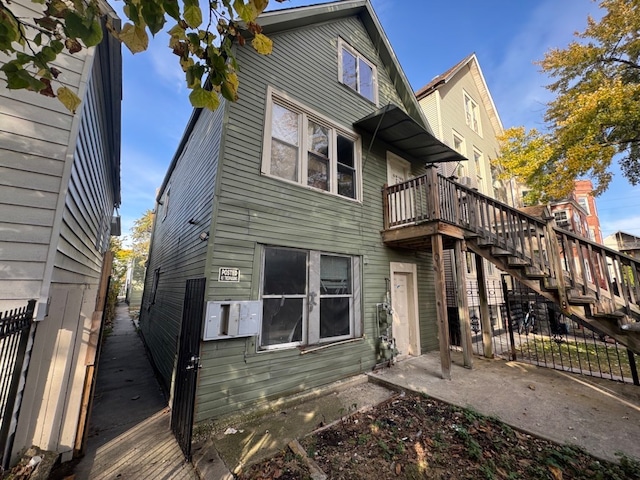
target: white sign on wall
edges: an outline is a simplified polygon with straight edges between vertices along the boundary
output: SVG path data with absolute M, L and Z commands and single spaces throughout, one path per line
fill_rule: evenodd
M 219 275 L 218 282 L 240 282 L 240 269 L 238 268 L 224 267 L 220 267 L 219 271 Z

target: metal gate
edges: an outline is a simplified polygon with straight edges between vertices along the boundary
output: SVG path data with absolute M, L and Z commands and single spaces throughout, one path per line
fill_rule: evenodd
M 0 450 L 2 457 L 2 467 L 7 468 L 9 463 L 13 436 L 14 432 L 10 432 L 12 421 L 17 414 L 16 401 L 19 395 L 20 376 L 26 371 L 27 346 L 28 346 L 35 308 L 36 300 L 30 300 L 26 306 L 15 310 L 11 310 L 4 313 L 0 312 Z
M 200 340 L 204 310 L 204 297 L 206 282 L 205 278 L 187 280 L 185 294 L 178 353 L 176 377 L 171 420 L 172 430 L 184 454 L 187 461 L 191 461 L 191 441 L 193 425 L 196 387 L 198 370 L 200 366 L 199 361 Z

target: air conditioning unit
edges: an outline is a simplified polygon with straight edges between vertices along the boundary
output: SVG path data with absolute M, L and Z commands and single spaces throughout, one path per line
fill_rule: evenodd
M 463 176 L 459 179 L 459 183 L 465 186 L 470 187 L 471 187 L 471 178 L 467 176 Z

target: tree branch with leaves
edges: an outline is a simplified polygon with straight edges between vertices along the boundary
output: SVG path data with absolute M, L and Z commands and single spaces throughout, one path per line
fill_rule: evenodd
M 263 34 L 257 19 L 268 5 L 269 0 L 209 0 L 205 26 L 203 12 L 197 0 L 125 0 L 123 10 L 128 20 L 119 30 L 105 13 L 109 7 L 100 0 L 32 0 L 34 10 L 40 10 L 40 15 L 21 17 L 15 13 L 16 4 L 8 0 L 0 0 L 0 50 L 10 58 L 0 68 L 9 89 L 26 89 L 50 97 L 56 97 L 73 113 L 80 104 L 80 100 L 72 90 L 57 80 L 61 72 L 55 65 L 59 54 L 64 53 L 72 55 L 97 45 L 103 40 L 103 20 L 108 31 L 126 45 L 132 53 L 140 53 L 148 48 L 150 36 L 156 36 L 170 22 L 168 43 L 184 73 L 187 86 L 191 91 L 189 98 L 194 107 L 214 110 L 218 107 L 220 94 L 229 101 L 237 101 L 238 79 L 238 67 L 233 50 L 235 45 L 243 46 L 248 38 L 257 53 L 266 55 L 272 52 L 272 41 Z M 54 83 L 60 84 L 54 92 Z
M 535 161 L 536 167 L 533 172 L 524 161 L 513 164 L 512 175 L 525 179 L 536 197 L 550 200 L 566 197 L 573 189 L 574 179 L 588 176 L 594 181 L 595 195 L 607 189 L 612 178 L 611 166 L 614 159 L 619 162 L 623 174 L 632 185 L 640 184 L 640 2 L 627 0 L 603 0 L 598 4 L 604 13 L 599 22 L 588 16 L 586 31 L 576 33 L 577 40 L 572 42 L 564 49 L 552 48 L 538 64 L 554 81 L 546 87 L 556 96 L 547 106 L 545 117 L 547 129 L 542 135 L 537 132 L 529 138 L 546 143 L 544 156 Z M 512 137 L 503 139 L 507 144 L 529 139 L 518 136 L 518 131 L 511 129 Z M 522 144 L 522 152 L 528 152 L 526 145 Z M 501 161 L 509 166 L 510 161 Z

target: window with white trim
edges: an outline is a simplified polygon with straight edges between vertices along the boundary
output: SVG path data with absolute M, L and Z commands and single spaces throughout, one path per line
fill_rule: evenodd
M 579 205 L 583 208 L 587 215 L 590 215 L 590 211 L 588 199 L 586 196 L 578 196 L 577 200 L 578 200 Z
M 455 132 L 452 133 L 453 137 L 453 149 L 462 155 L 465 155 L 464 141 L 463 137 L 458 134 Z
M 377 105 L 378 101 L 377 83 L 377 71 L 376 67 L 352 47 L 346 43 L 343 39 L 339 38 L 338 44 L 339 68 L 339 81 Z
M 360 290 L 359 257 L 331 254 L 322 252 L 276 247 L 265 247 L 264 254 L 261 296 L 263 303 L 263 310 L 260 343 L 261 349 L 269 349 L 318 344 L 344 340 L 361 336 L 360 317 Z
M 484 191 L 483 186 L 483 179 L 482 170 L 483 156 L 481 152 L 474 147 L 473 152 L 474 166 L 478 184 L 480 191 Z
M 465 91 L 464 93 L 464 103 L 466 123 L 472 130 L 481 135 L 480 117 L 478 105 Z
M 299 104 L 272 92 L 269 96 L 265 132 L 262 167 L 262 173 L 287 181 L 355 200 L 359 199 L 360 165 L 360 154 L 359 137 L 354 133 L 338 127 L 323 117 L 310 111 Z

